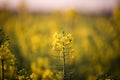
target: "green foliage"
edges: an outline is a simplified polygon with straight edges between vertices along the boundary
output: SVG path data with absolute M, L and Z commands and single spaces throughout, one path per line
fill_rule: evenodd
M 96 80 L 120 80 L 118 78 L 114 76 L 109 73 L 102 73 L 98 75 Z
M 32 80 L 30 77 L 31 72 L 28 71 L 24 68 L 20 69 L 22 70 L 17 71 L 17 76 L 16 74 L 17 79 L 22 80 Z

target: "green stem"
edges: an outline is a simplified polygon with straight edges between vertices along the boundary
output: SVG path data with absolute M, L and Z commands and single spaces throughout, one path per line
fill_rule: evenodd
M 65 59 L 66 61 L 65 57 L 65 53 L 64 49 L 65 51 L 64 47 L 63 47 L 63 80 L 66 80 L 66 62 Z M 63 38 L 65 35 L 64 30 L 63 32 Z M 63 46 L 64 46 L 65 46 L 64 43 L 63 41 Z
M 66 67 L 65 62 L 65 54 L 63 52 L 63 80 L 66 80 L 66 68 L 65 65 Z
M 5 60 L 1 59 L 2 69 L 2 80 L 4 80 L 4 61 Z

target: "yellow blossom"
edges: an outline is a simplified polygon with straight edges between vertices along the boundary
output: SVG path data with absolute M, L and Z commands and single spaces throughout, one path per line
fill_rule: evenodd
M 60 50 L 62 50 L 64 48 L 71 48 L 72 46 L 73 37 L 72 36 L 69 32 L 69 34 L 64 34 L 66 33 L 60 34 L 56 33 L 52 36 L 54 37 L 53 44 L 53 50 L 57 50 L 55 51 Z

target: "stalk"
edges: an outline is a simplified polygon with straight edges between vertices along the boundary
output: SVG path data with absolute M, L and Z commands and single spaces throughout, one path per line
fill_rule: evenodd
M 2 69 L 2 80 L 4 80 L 4 61 L 5 60 L 1 59 Z

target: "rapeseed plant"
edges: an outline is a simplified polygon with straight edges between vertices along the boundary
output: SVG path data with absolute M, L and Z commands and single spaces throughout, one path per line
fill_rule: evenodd
M 62 62 L 61 66 L 62 65 L 63 80 L 65 80 L 69 79 L 70 80 L 71 74 L 71 70 L 68 70 L 72 63 L 73 54 L 72 56 L 73 51 L 72 47 L 73 39 L 72 34 L 68 33 L 68 34 L 63 31 L 62 33 L 55 33 L 53 36 L 54 40 L 53 41 L 53 50 L 56 51 L 59 56 L 59 57 Z

